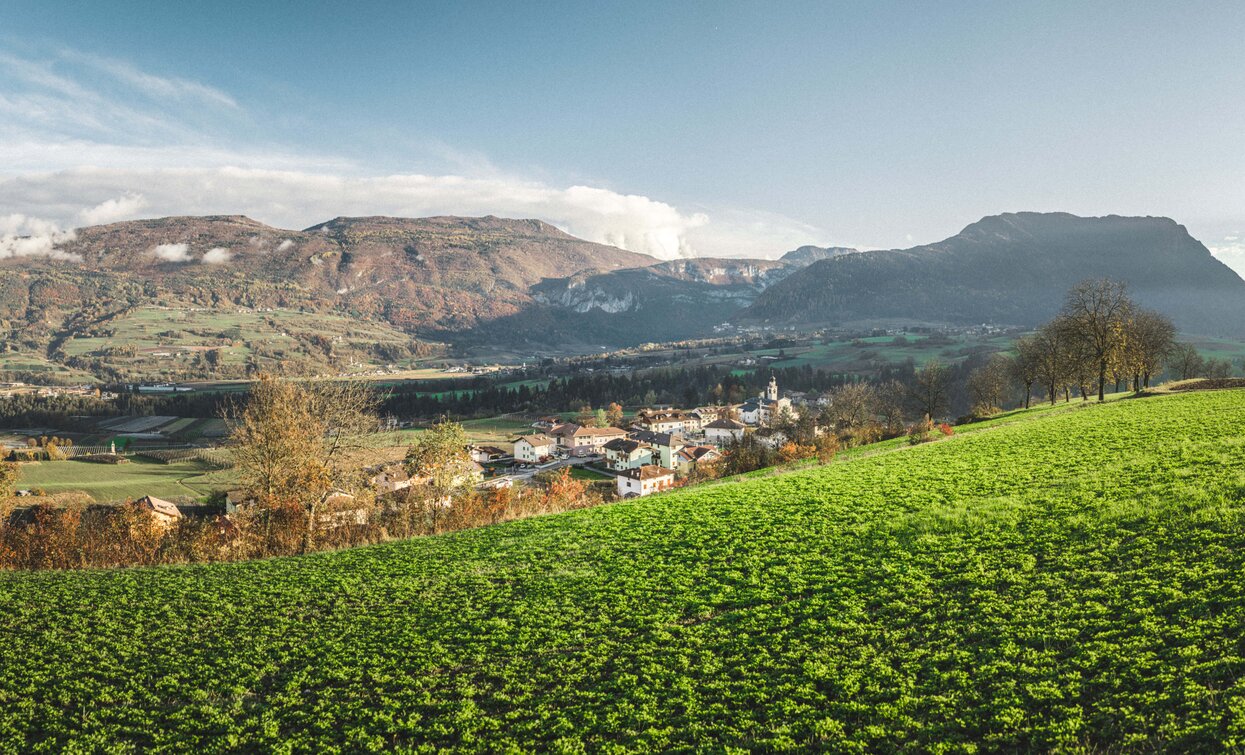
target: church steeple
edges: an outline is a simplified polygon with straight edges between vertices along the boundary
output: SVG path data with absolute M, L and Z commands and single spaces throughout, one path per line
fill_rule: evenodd
M 764 395 L 764 398 L 771 401 L 777 401 L 779 397 L 779 393 L 776 378 L 772 375 Z

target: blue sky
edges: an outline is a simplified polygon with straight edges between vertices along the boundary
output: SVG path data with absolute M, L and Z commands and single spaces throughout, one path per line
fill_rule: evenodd
M 240 212 L 274 224 L 301 227 L 338 214 L 492 214 L 542 217 L 580 235 L 658 254 L 775 255 L 804 242 L 890 248 L 939 240 L 986 214 L 1019 209 L 1172 216 L 1224 257 L 1245 266 L 1245 3 L 1215 3 L 697 3 L 101 3 L 7 0 L 0 7 L 0 211 L 11 231 L 169 213 Z

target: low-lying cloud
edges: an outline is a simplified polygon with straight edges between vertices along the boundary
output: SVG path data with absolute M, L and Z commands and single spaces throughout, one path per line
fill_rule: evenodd
M 200 260 L 205 264 L 212 265 L 221 265 L 226 263 L 232 258 L 233 254 L 228 249 L 220 247 L 209 249 Z
M 54 222 L 17 213 L 0 216 L 0 259 L 19 257 L 41 257 L 69 261 L 81 261 L 81 256 L 60 250 L 59 246 L 75 239 L 74 230 L 63 230 Z
M 155 246 L 152 250 L 152 254 L 161 261 L 179 263 L 190 261 L 189 245 L 185 243 L 166 243 Z
M 74 220 L 89 216 L 114 220 L 138 216 L 244 214 L 278 227 L 303 228 L 340 215 L 494 215 L 545 220 L 580 238 L 669 259 L 698 253 L 688 234 L 709 224 L 708 215 L 682 213 L 672 205 L 645 197 L 585 186 L 563 188 L 505 178 L 471 178 L 460 176 L 399 175 L 372 177 L 349 177 L 319 173 L 226 167 L 179 169 L 123 169 L 81 168 L 48 173 L 28 174 L 0 180 L 0 205 L 20 209 L 33 215 Z

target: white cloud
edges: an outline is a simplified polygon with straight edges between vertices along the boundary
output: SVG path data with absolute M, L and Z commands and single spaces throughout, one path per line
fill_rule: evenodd
M 1245 278 L 1245 242 L 1236 237 L 1228 236 L 1219 244 L 1208 243 L 1207 246 L 1213 255 L 1243 278 Z
M 543 219 L 583 239 L 615 245 L 667 259 L 697 253 L 688 233 L 708 226 L 709 218 L 703 213 L 686 214 L 671 205 L 647 197 L 582 186 L 562 188 L 508 178 L 470 178 L 462 176 L 395 175 L 372 177 L 347 177 L 328 173 L 224 167 L 161 169 L 80 168 L 49 173 L 33 173 L 0 180 L 0 205 L 69 222 L 81 214 L 80 207 L 99 205 L 101 197 L 114 197 L 142 190 L 145 214 L 152 216 L 188 214 L 244 214 L 282 228 L 302 228 L 341 215 L 392 215 L 416 217 L 443 214 L 482 215 Z
M 168 243 L 155 246 L 152 250 L 152 254 L 157 258 L 163 261 L 170 262 L 186 262 L 190 260 L 189 247 L 187 243 Z
M 145 216 L 241 213 L 283 228 L 301 228 L 341 215 L 489 215 L 543 219 L 578 237 L 664 258 L 701 255 L 774 257 L 801 244 L 829 242 L 819 230 L 780 215 L 739 210 L 689 212 L 648 196 L 583 185 L 562 186 L 503 174 L 485 156 L 443 144 L 440 148 L 466 175 L 405 174 L 372 175 L 351 160 L 331 155 L 309 154 L 285 145 L 265 143 L 269 137 L 240 103 L 224 91 L 199 82 L 142 71 L 129 63 L 61 48 L 22 58 L 0 50 L 0 209 L 53 219 L 66 227 Z
M 54 222 L 21 214 L 11 214 L 0 217 L 0 260 L 15 257 L 41 257 L 69 261 L 81 261 L 81 256 L 62 251 L 57 246 L 72 241 L 75 237 L 74 230 L 64 231 Z
M 211 249 L 204 254 L 201 260 L 204 264 L 215 265 L 219 265 L 224 264 L 230 260 L 233 255 L 227 248 L 217 247 Z
M 77 220 L 83 225 L 94 225 L 105 224 L 134 218 L 147 204 L 146 200 L 142 195 L 129 193 L 122 196 L 103 201 L 91 208 L 83 210 L 78 213 Z

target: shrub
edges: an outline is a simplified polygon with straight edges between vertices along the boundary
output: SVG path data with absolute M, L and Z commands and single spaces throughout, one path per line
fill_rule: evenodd
M 945 422 L 938 424 L 938 430 L 946 437 L 952 436 L 955 432 L 953 426 Z
M 927 415 L 925 418 L 911 425 L 907 430 L 907 438 L 910 445 L 917 445 L 927 442 L 931 439 L 931 435 L 933 428 L 933 424 Z

